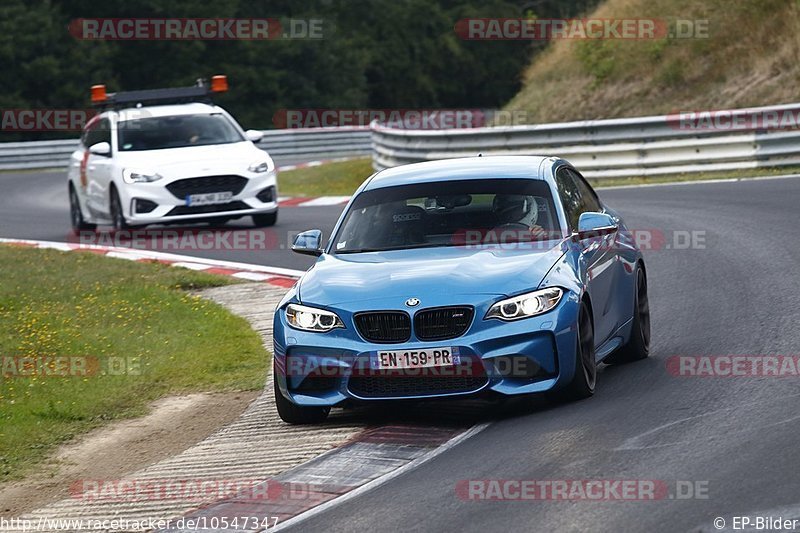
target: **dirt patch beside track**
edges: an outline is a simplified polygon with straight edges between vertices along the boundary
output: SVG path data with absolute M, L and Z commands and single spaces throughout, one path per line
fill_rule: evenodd
M 258 395 L 258 391 L 207 394 L 203 393 L 168 397 L 153 403 L 149 415 L 140 418 L 118 422 L 94 431 L 75 442 L 62 446 L 48 462 L 45 471 L 21 481 L 7 484 L 0 488 L 0 516 L 11 517 L 68 497 L 71 484 L 78 479 L 118 479 L 129 473 L 181 452 L 212 434 L 216 430 L 234 421 Z

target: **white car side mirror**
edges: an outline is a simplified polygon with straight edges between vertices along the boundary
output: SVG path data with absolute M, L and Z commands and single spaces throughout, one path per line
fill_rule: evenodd
M 246 138 L 254 143 L 256 143 L 260 141 L 263 137 L 263 133 L 261 131 L 255 130 L 247 130 L 245 133 Z
M 111 153 L 111 145 L 107 142 L 101 142 L 93 145 L 89 148 L 89 152 L 94 155 L 109 156 Z

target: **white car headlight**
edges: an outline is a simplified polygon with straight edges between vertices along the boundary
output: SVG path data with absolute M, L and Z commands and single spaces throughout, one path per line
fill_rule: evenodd
M 262 173 L 266 172 L 270 170 L 270 165 L 269 161 L 264 161 L 261 160 L 253 162 L 248 168 L 248 171 L 258 173 Z
M 557 287 L 552 287 L 532 292 L 523 294 L 497 302 L 490 308 L 485 318 L 497 318 L 503 320 L 509 321 L 521 319 L 543 314 L 554 308 L 560 300 L 563 294 L 563 290 Z
M 140 183 L 157 181 L 164 177 L 154 171 L 150 170 L 134 169 L 127 168 L 123 170 L 122 175 L 124 182 L 131 184 L 134 183 Z
M 325 310 L 297 304 L 289 304 L 286 309 L 285 314 L 287 321 L 289 325 L 300 330 L 316 332 L 326 332 L 336 328 L 344 328 L 343 322 L 335 313 Z

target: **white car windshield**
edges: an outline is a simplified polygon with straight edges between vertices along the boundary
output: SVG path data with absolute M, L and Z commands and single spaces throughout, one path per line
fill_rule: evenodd
M 362 192 L 353 202 L 340 229 L 334 238 L 332 252 L 336 254 L 381 251 L 412 248 L 479 245 L 537 241 L 560 238 L 561 232 L 550 189 L 546 182 L 537 180 L 488 178 L 480 180 L 445 181 L 381 188 Z
M 244 141 L 243 137 L 225 116 L 221 114 L 195 114 L 144 118 L 120 122 L 118 126 L 118 143 L 119 151 L 140 151 L 234 143 Z

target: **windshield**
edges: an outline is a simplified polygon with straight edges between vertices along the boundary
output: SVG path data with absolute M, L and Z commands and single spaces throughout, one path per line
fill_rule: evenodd
M 538 241 L 561 237 L 561 233 L 550 189 L 546 182 L 537 180 L 488 178 L 483 180 L 447 181 L 382 188 L 363 192 L 354 201 L 333 241 L 332 252 L 339 254 L 427 247 L 484 245 Z
M 118 128 L 118 143 L 120 151 L 140 151 L 234 143 L 244 141 L 243 137 L 225 116 L 221 114 L 199 114 L 197 115 L 183 115 L 145 118 L 120 122 Z

